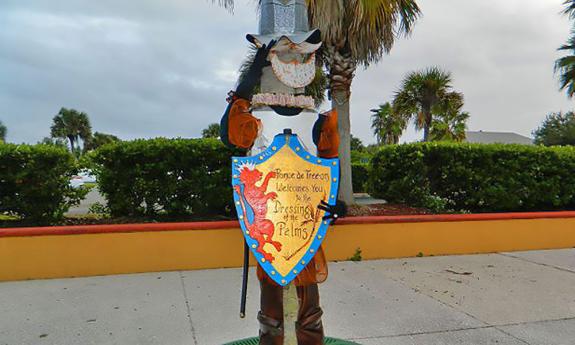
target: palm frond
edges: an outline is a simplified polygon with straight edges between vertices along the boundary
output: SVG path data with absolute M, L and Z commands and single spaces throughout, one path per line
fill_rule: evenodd
M 337 49 L 351 52 L 353 59 L 359 64 L 368 65 L 379 60 L 383 55 L 391 50 L 396 38 L 410 33 L 421 12 L 415 0 L 308 0 L 310 22 L 311 26 L 321 29 L 324 43 Z
M 0 120 L 0 143 L 5 141 L 6 139 L 7 132 L 7 128 Z
M 568 15 L 571 19 L 575 19 L 575 0 L 565 0 L 563 4 L 565 5 L 565 9 L 562 12 L 562 14 Z
M 378 144 L 397 144 L 403 132 L 407 126 L 407 121 L 402 117 L 395 113 L 392 105 L 388 101 L 387 103 L 380 105 L 378 109 L 372 109 L 372 123 L 371 127 L 375 136 L 376 136 Z
M 556 60 L 554 68 L 554 72 L 559 75 L 560 90 L 564 90 L 567 91 L 568 97 L 572 98 L 575 94 L 575 31 L 569 40 L 565 45 L 561 46 L 558 50 L 563 51 L 569 51 L 571 55 L 567 55 Z
M 231 12 L 233 12 L 235 2 L 233 1 L 235 0 L 211 0 L 213 4 L 214 3 L 217 3 L 218 5 L 223 7 L 227 9 Z
M 430 67 L 425 69 L 408 73 L 402 81 L 400 89 L 395 94 L 393 105 L 396 113 L 406 119 L 414 120 L 416 130 L 430 129 L 434 120 L 434 115 L 444 113 L 454 114 L 459 113 L 464 103 L 464 99 L 463 94 L 452 90 L 452 77 L 450 72 L 445 71 L 438 67 Z

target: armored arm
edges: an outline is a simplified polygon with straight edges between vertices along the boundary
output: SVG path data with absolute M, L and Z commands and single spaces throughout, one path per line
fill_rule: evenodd
M 336 110 L 332 110 L 328 112 L 319 114 L 312 131 L 312 135 L 314 143 L 317 147 L 318 155 L 323 158 L 337 158 L 339 149 L 340 140 L 338 130 L 338 115 Z
M 240 82 L 235 92 L 231 91 L 228 95 L 228 100 L 229 104 L 220 122 L 220 139 L 229 147 L 234 147 L 247 150 L 252 147 L 258 135 L 261 125 L 261 121 L 251 114 L 250 110 L 251 104 L 249 100 L 262 75 L 262 69 L 268 64 L 267 57 L 269 53 L 269 49 L 274 45 L 273 40 L 268 47 L 264 46 L 258 49 L 253 62 L 244 78 Z

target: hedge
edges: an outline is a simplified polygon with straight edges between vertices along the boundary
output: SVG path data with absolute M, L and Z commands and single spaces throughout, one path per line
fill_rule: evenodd
M 233 204 L 231 184 L 231 157 L 233 153 L 219 141 L 214 139 L 172 139 L 159 138 L 147 140 L 137 140 L 129 142 L 121 142 L 105 145 L 91 153 L 88 157 L 93 172 L 97 178 L 100 191 L 107 200 L 111 215 L 116 217 L 131 216 L 148 216 L 165 215 L 170 217 L 195 216 L 231 215 Z
M 369 174 L 368 169 L 369 165 L 360 163 L 352 163 L 352 173 L 353 191 L 356 193 L 365 193 L 367 189 L 366 188 L 366 182 L 367 184 Z
M 25 222 L 31 222 L 37 224 L 51 223 L 60 220 L 70 207 L 78 204 L 85 194 L 85 190 L 72 188 L 70 184 L 71 177 L 78 172 L 75 158 L 64 148 L 48 145 L 20 145 L 0 143 L 0 214 L 7 214 L 19 217 Z
M 390 202 L 429 207 L 439 210 L 449 209 L 459 211 L 482 212 L 531 211 L 575 209 L 575 147 L 558 147 L 550 148 L 534 146 L 493 144 L 487 145 L 473 144 L 425 143 L 413 144 L 385 146 L 376 153 L 371 162 L 371 170 L 368 188 L 373 197 L 385 199 Z

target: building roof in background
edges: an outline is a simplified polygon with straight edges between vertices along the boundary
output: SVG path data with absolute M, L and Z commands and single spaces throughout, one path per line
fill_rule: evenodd
M 497 132 L 475 131 L 469 131 L 465 133 L 467 135 L 466 142 L 472 143 L 493 144 L 491 143 L 512 144 L 518 144 L 533 145 L 533 139 L 516 133 L 510 132 Z

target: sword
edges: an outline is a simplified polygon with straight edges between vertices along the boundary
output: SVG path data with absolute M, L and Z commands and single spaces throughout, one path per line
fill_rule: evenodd
M 241 292 L 240 313 L 240 318 L 245 318 L 246 305 L 247 293 L 248 278 L 249 268 L 249 253 L 250 249 L 246 241 L 244 241 L 244 258 L 243 267 L 242 288 Z

